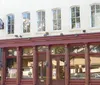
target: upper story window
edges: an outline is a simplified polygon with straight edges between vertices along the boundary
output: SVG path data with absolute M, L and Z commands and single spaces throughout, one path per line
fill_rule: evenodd
M 80 7 L 79 7 L 75 6 L 77 7 L 72 7 L 71 10 L 71 27 L 74 28 L 80 28 Z
M 3 23 L 2 19 L 0 19 L 0 29 L 4 29 L 4 21 Z
M 21 15 L 23 15 L 23 32 L 26 33 L 30 32 L 30 13 L 29 12 L 25 12 Z
M 61 9 L 54 9 L 52 10 L 53 12 L 53 30 L 61 30 Z
M 94 4 L 96 5 L 91 5 L 91 26 L 94 27 L 100 27 L 100 4 Z
M 7 21 L 8 29 L 8 34 L 13 34 L 14 32 L 14 15 L 13 14 L 9 14 L 7 17 Z
M 41 11 L 43 10 L 37 12 L 38 18 L 38 22 L 37 20 L 38 26 L 38 31 L 45 31 L 45 11 Z

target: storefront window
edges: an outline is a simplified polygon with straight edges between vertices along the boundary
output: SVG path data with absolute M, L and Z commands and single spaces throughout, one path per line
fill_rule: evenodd
M 100 56 L 90 56 L 90 69 L 91 79 L 100 79 Z
M 23 54 L 22 59 L 22 78 L 33 78 L 33 55 L 32 57 L 33 53 L 32 47 L 25 47 L 27 48 L 23 48 L 23 52 L 22 56 Z
M 70 57 L 70 78 L 73 79 L 85 79 L 85 70 L 86 72 L 85 67 L 85 58 L 83 57 Z
M 33 78 L 33 69 L 32 71 L 33 67 L 33 58 L 29 57 L 31 58 L 27 57 L 23 57 L 22 60 L 22 78 Z
M 10 78 L 16 78 L 17 74 L 16 76 L 17 72 L 17 67 L 16 58 L 7 58 L 9 59 L 5 59 L 8 60 L 6 62 L 6 66 L 7 74 L 6 72 L 7 76 L 5 77 Z

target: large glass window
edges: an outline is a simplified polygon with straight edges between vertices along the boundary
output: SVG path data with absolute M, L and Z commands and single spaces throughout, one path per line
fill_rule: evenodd
M 30 13 L 28 12 L 24 12 L 23 14 L 22 12 L 23 18 L 23 32 L 26 33 L 30 32 Z
M 16 73 L 17 75 L 17 62 L 16 58 L 17 54 L 16 52 L 17 52 L 15 48 L 12 48 L 8 49 L 7 53 L 8 51 L 8 56 L 6 58 L 6 77 L 9 78 L 16 78 L 17 77 Z
M 38 23 L 38 31 L 45 31 L 45 11 L 41 11 L 43 10 L 37 12 L 38 18 L 37 25 Z
M 7 71 L 7 76 L 5 77 L 10 78 L 16 78 L 17 77 L 16 72 L 17 74 L 17 65 L 16 58 L 9 58 L 7 59 L 6 60 L 6 65 L 7 69 L 6 67 Z
M 14 32 L 14 15 L 13 14 L 9 14 L 8 16 L 7 14 L 7 22 L 8 34 L 13 34 Z
M 100 79 L 100 56 L 90 56 L 90 69 L 91 79 Z
M 25 47 L 27 48 L 23 48 L 23 52 L 22 56 L 23 54 L 22 59 L 22 78 L 33 78 L 33 55 L 32 57 L 33 53 L 32 48 L 30 47 Z
M 95 4 L 91 6 L 91 26 L 94 27 L 100 27 L 100 23 L 99 25 L 100 19 L 100 4 Z
M 76 57 L 70 56 L 70 78 L 73 79 L 85 79 L 85 71 L 86 73 L 85 66 L 85 58 L 80 56 L 74 56 Z
M 80 7 L 72 7 L 71 10 L 71 27 L 74 28 L 80 28 Z
M 61 9 L 54 9 L 52 10 L 53 12 L 53 30 L 61 30 Z

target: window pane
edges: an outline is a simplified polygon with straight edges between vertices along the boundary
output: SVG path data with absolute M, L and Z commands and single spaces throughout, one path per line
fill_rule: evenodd
M 30 32 L 30 13 L 24 12 L 26 13 L 21 14 L 23 15 L 23 31 L 24 33 L 29 32 Z
M 8 34 L 10 34 L 14 33 L 14 15 L 10 14 L 12 15 L 8 15 L 7 17 L 8 19 L 7 23 L 8 21 Z
M 23 57 L 22 60 L 22 70 L 23 68 L 22 73 L 22 78 L 33 78 L 33 70 L 32 72 L 33 66 L 33 58 L 29 57 Z
M 51 49 L 51 54 L 55 55 L 56 54 L 64 54 L 65 52 L 64 46 L 53 46 Z
M 75 13 L 75 8 L 71 8 L 71 12 Z
M 59 10 L 61 9 L 57 10 L 57 13 L 58 19 L 61 19 L 61 10 Z
M 8 56 L 17 56 L 17 52 L 16 49 L 12 48 L 14 49 L 8 49 Z
M 80 8 L 78 7 L 76 7 L 76 12 L 79 12 L 80 10 Z
M 61 30 L 61 20 L 58 20 L 58 30 Z
M 56 79 L 57 77 L 57 61 L 54 59 L 52 59 L 52 79 Z
M 100 45 L 90 45 L 90 53 L 99 53 L 100 51 Z
M 65 78 L 65 74 L 64 63 L 64 58 L 60 58 L 59 63 L 59 67 L 60 65 L 59 70 L 59 75 L 60 79 L 64 79 Z
M 59 9 L 54 9 L 53 12 L 53 29 L 56 30 L 61 30 L 61 10 Z
M 26 48 L 23 48 L 23 56 L 32 56 L 33 54 L 33 49 L 30 47 Z
M 78 57 L 80 56 L 76 57 L 70 57 L 70 78 L 73 79 L 85 79 L 85 58 L 83 57 Z
M 73 15 L 70 16 L 75 17 L 75 13 L 74 12 L 70 13 Z
M 38 19 L 37 23 L 38 27 L 38 31 L 45 31 L 45 12 L 43 11 L 39 11 L 38 14 Z
M 90 69 L 91 79 L 100 79 L 100 56 L 90 56 Z
M 76 17 L 80 17 L 80 13 L 78 12 L 76 12 Z
M 85 51 L 84 45 L 82 46 L 71 46 L 70 49 L 70 53 L 83 53 L 84 55 L 84 49 Z
M 17 65 L 16 58 L 9 58 L 11 59 L 7 59 L 6 62 L 7 73 L 6 77 L 9 78 L 16 78 L 18 76 L 16 75 L 17 69 Z
M 46 78 L 46 70 L 45 61 L 39 61 L 38 65 L 39 69 L 38 73 L 39 71 L 39 78 L 41 82 L 45 82 L 44 81 Z

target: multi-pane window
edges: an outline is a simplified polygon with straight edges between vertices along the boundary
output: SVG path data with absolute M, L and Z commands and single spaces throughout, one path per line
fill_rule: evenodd
M 92 5 L 91 8 L 91 26 L 94 27 L 99 27 L 100 25 L 100 5 L 98 4 L 99 5 L 96 4 L 94 5 Z
M 37 13 L 38 19 L 37 23 L 38 25 L 38 31 L 45 31 L 45 11 L 38 11 Z
M 52 10 L 53 12 L 53 30 L 61 30 L 61 9 L 54 9 Z
M 14 32 L 14 15 L 13 14 L 9 14 L 7 17 L 7 21 L 8 29 L 8 34 L 13 34 Z
M 71 10 L 71 28 L 80 28 L 80 7 L 72 7 Z
M 26 33 L 30 32 L 30 13 L 29 12 L 25 12 L 21 15 L 23 15 L 23 32 Z

